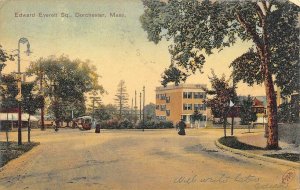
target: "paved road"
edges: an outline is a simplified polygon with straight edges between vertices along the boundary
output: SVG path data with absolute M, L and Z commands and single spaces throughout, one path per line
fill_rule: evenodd
M 105 130 L 100 134 L 96 134 L 91 131 L 82 131 L 66 129 L 56 133 L 51 130 L 44 132 L 37 130 L 32 131 L 32 139 L 41 142 L 39 146 L 19 158 L 12 161 L 0 170 L 0 189 L 93 189 L 140 189 L 144 190 L 175 189 L 231 189 L 281 189 L 299 189 L 299 171 L 287 167 L 254 160 L 220 150 L 213 143 L 216 138 L 222 135 L 222 130 L 206 129 L 188 130 L 186 136 L 178 136 L 175 130 L 163 130 L 135 131 Z M 16 133 L 11 133 L 12 138 L 16 138 Z M 27 134 L 23 133 L 24 139 Z

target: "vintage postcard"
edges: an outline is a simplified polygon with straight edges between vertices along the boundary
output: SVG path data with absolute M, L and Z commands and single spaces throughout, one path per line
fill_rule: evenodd
M 299 58 L 300 0 L 79 0 L 0 0 L 0 190 L 63 190 L 83 189 L 160 190 L 222 190 L 300 190 L 300 150 L 299 100 L 300 79 Z

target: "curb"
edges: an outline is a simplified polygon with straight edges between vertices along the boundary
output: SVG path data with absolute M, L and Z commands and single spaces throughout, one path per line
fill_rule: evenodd
M 232 153 L 244 156 L 249 158 L 253 158 L 255 159 L 264 161 L 273 163 L 287 166 L 295 168 L 300 168 L 300 164 L 298 163 L 293 162 L 284 160 L 282 160 L 274 158 L 263 156 L 255 154 L 240 150 L 231 148 L 224 145 L 219 142 L 218 139 L 215 141 L 215 145 L 221 149 L 232 152 Z

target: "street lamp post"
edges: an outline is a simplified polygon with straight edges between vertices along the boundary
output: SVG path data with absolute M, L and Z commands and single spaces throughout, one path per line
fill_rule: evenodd
M 144 131 L 145 123 L 145 86 L 143 86 L 143 126 L 142 130 Z
M 18 76 L 18 92 L 19 90 L 18 97 L 18 145 L 22 145 L 22 136 L 21 132 L 22 122 L 22 118 L 21 113 L 22 115 L 21 106 L 21 80 L 20 57 L 20 44 L 26 44 L 27 42 L 27 50 L 26 52 L 29 57 L 30 53 L 30 44 L 27 38 L 22 37 L 22 38 L 19 39 L 18 44 L 17 57 L 18 55 L 18 70 L 17 74 Z
M 41 95 L 43 99 L 44 102 L 43 84 L 43 72 L 41 68 L 40 69 L 40 89 Z M 41 130 L 45 130 L 44 119 L 44 104 L 41 108 Z

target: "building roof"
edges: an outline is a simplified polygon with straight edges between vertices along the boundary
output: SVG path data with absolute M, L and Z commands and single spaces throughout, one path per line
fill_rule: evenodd
M 18 121 L 18 113 L 0 113 L 0 121 Z M 22 121 L 28 121 L 29 115 L 24 113 L 21 116 Z M 38 118 L 32 115 L 30 117 L 31 122 L 32 121 L 38 121 Z
M 259 100 L 255 97 L 254 96 L 253 102 L 253 106 L 257 106 L 255 107 L 262 106 L 263 107 L 264 106 L 263 102 Z
M 177 85 L 169 85 L 165 87 L 161 86 L 160 87 L 156 87 L 156 91 L 166 90 L 181 89 L 200 89 L 205 88 L 208 86 L 205 84 L 178 84 L 180 85 L 175 86 Z

